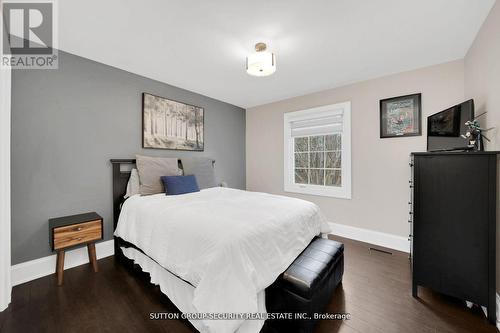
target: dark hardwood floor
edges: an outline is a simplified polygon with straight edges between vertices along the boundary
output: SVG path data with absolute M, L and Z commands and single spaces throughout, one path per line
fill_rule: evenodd
M 99 273 L 93 273 L 90 266 L 85 265 L 65 271 L 63 287 L 57 287 L 55 276 L 48 276 L 13 288 L 12 303 L 9 308 L 0 314 L 0 332 L 6 332 L 180 332 L 195 332 L 194 328 L 187 321 L 173 320 L 149 320 L 149 312 L 177 312 L 175 306 L 155 287 L 148 283 L 148 277 L 137 270 L 126 268 L 111 257 L 99 260 Z M 407 255 L 402 253 L 386 254 L 369 250 L 368 244 L 342 239 L 345 244 L 345 272 L 343 282 L 336 291 L 326 311 L 334 313 L 343 312 L 350 313 L 352 319 L 344 321 L 321 321 L 317 328 L 317 333 L 348 332 L 406 332 L 497 332 L 496 328 L 489 324 L 479 309 L 468 309 L 460 301 L 420 288 L 420 299 L 411 298 L 410 271 Z

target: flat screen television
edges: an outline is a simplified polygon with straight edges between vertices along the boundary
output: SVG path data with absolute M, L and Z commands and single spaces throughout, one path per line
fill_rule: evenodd
M 467 140 L 460 135 L 467 133 L 466 121 L 474 119 L 474 102 L 472 99 L 430 116 L 427 119 L 427 151 L 437 151 L 456 150 L 467 149 Z

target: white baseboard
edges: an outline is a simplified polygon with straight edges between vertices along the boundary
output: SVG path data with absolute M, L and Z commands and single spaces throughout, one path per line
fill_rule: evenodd
M 408 253 L 410 252 L 410 244 L 409 240 L 405 237 L 380 232 L 346 225 L 334 223 L 329 222 L 332 230 L 331 233 L 338 236 L 347 238 L 372 244 Z
M 52 255 L 50 256 L 44 257 L 14 265 L 11 268 L 11 275 L 12 287 L 45 276 L 55 273 L 56 261 L 56 255 Z M 65 263 L 64 268 L 65 270 L 71 268 L 88 263 L 89 263 L 88 255 L 86 246 L 69 251 L 65 252 Z M 114 240 L 104 241 L 105 242 L 96 243 L 96 253 L 97 259 L 105 258 L 114 254 Z

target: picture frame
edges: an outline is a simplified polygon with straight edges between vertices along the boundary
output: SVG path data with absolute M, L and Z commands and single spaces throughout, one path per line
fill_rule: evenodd
M 195 151 L 204 151 L 204 108 L 144 92 L 142 95 L 142 148 Z
M 421 93 L 417 93 L 413 94 L 384 99 L 380 100 L 380 138 L 388 138 L 412 136 L 422 136 L 422 120 Z

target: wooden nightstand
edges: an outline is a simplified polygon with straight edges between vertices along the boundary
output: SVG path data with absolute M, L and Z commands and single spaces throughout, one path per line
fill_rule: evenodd
M 50 243 L 53 251 L 57 251 L 57 260 L 56 269 L 58 285 L 62 285 L 63 281 L 64 262 L 65 252 L 66 249 L 80 245 L 87 244 L 89 260 L 92 265 L 96 273 L 98 269 L 96 258 L 95 241 L 103 239 L 103 218 L 95 212 L 89 213 L 50 219 L 49 220 L 49 231 Z

